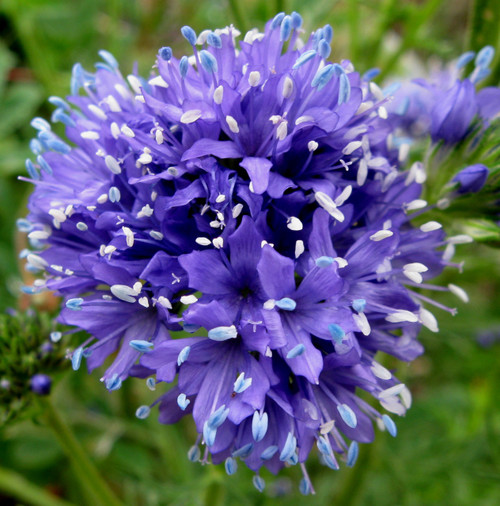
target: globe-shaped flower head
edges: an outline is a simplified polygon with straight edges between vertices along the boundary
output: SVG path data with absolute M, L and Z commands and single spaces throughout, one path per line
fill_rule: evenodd
M 395 436 L 397 427 L 387 412 L 402 416 L 411 403 L 408 389 L 374 358 L 379 350 L 409 362 L 423 351 L 416 338 L 422 323 L 437 332 L 437 322 L 421 301 L 433 302 L 413 290 L 450 264 L 453 245 L 446 242 L 440 224 L 432 221 L 415 228 L 410 220 L 427 206 L 418 196 L 426 174 L 419 163 L 404 171 L 404 155 L 391 147 L 384 93 L 373 83 L 362 80 L 349 61 L 328 63 L 333 30 L 327 25 L 303 40 L 299 14 L 280 14 L 267 23 L 264 34 L 252 29 L 240 42 L 235 27 L 195 34 L 189 26 L 181 29 L 193 52 L 177 60 L 167 46 L 160 50 L 153 74 L 146 80 L 132 73 L 124 80 L 112 55 L 103 51 L 95 74 L 75 65 L 69 102 L 54 97 L 54 120 L 64 122 L 69 143 L 58 138 L 43 119 L 32 121 L 39 134 L 31 144 L 37 159 L 26 164 L 36 188 L 30 200 L 28 221 L 22 223 L 35 250 L 27 256 L 30 266 L 45 273 L 34 289 L 54 290 L 65 298 L 59 321 L 87 330 L 91 337 L 71 354 L 75 370 L 84 357 L 90 370 L 100 366 L 110 354 L 114 359 L 101 377 L 109 391 L 117 389 L 128 376 L 148 377 L 148 385 L 164 391 L 159 399 L 160 423 L 172 423 L 191 413 L 200 436 L 188 455 L 193 460 L 224 462 L 228 474 L 235 473 L 238 457 L 257 473 L 253 482 L 260 491 L 265 485 L 258 472 L 263 465 L 276 472 L 286 464 L 300 464 L 304 474 L 300 488 L 305 494 L 313 490 L 304 463 L 315 444 L 325 465 L 337 470 L 339 458 L 353 466 L 360 444 L 374 440 L 373 422 Z M 380 401 L 380 412 L 357 395 L 361 389 Z M 147 417 L 151 406 L 140 406 L 137 417 Z

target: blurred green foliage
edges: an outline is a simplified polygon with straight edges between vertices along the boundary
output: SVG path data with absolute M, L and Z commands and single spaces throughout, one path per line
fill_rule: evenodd
M 107 480 L 126 505 L 194 505 L 203 504 L 280 505 L 284 504 L 433 505 L 495 506 L 500 503 L 500 398 L 498 387 L 500 380 L 500 258 L 497 250 L 476 244 L 461 246 L 466 265 L 458 283 L 469 291 L 471 304 L 460 306 L 456 318 L 440 311 L 440 334 L 422 333 L 427 353 L 410 366 L 389 363 L 414 391 L 414 405 L 407 417 L 398 422 L 399 435 L 395 440 L 381 432 L 373 445 L 362 446 L 360 460 L 354 469 L 328 470 L 313 458 L 308 466 L 318 495 L 305 498 L 298 493 L 299 469 L 288 469 L 278 478 L 262 473 L 268 485 L 264 494 L 259 494 L 251 484 L 252 473 L 241 464 L 236 476 L 227 477 L 222 469 L 190 463 L 185 454 L 196 437 L 189 420 L 174 426 L 159 426 L 153 414 L 147 421 L 134 418 L 135 407 L 154 401 L 155 396 L 142 381 L 128 381 L 120 391 L 110 396 L 98 381 L 81 370 L 63 377 L 54 392 L 54 403 L 73 428 Z M 328 21 L 336 31 L 331 59 L 351 58 L 361 73 L 376 65 L 383 69 L 383 76 L 424 72 L 428 61 L 451 59 L 470 47 L 475 49 L 487 43 L 499 48 L 500 6 L 495 0 L 445 2 L 441 0 L 352 0 L 338 1 L 200 0 L 196 2 L 145 0 L 1 0 L 0 11 L 0 310 L 18 304 L 18 290 L 24 274 L 17 269 L 16 253 L 23 243 L 15 234 L 14 219 L 25 214 L 25 200 L 30 185 L 17 181 L 16 176 L 24 173 L 24 159 L 29 156 L 30 118 L 36 114 L 49 118 L 51 110 L 44 99 L 51 95 L 67 95 L 72 64 L 77 60 L 90 69 L 101 47 L 113 52 L 126 72 L 137 62 L 140 72 L 147 75 L 159 46 L 170 45 L 177 54 L 188 49 L 178 30 L 186 23 L 198 31 L 233 23 L 246 29 L 262 25 L 281 8 L 301 11 L 307 31 Z M 0 465 L 17 472 L 52 493 L 76 504 L 90 504 L 52 434 L 35 419 L 0 428 Z M 480 331 L 490 331 L 489 347 L 481 347 L 476 338 Z M 500 60 L 497 54 L 490 83 L 498 85 Z M 472 222 L 468 227 L 494 227 L 487 233 L 499 235 L 493 223 Z M 456 283 L 456 273 L 444 273 L 442 283 Z M 457 305 L 450 294 L 439 297 L 442 304 Z M 18 504 L 0 492 L 1 504 Z M 472 198 L 468 204 L 472 210 L 476 204 Z

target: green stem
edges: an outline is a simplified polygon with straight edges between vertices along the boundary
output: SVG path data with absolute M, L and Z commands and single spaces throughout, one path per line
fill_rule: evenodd
M 29 504 L 33 506 L 71 506 L 71 503 L 67 502 L 62 499 L 58 498 L 47 492 L 43 489 L 33 484 L 18 474 L 10 470 L 0 468 L 0 490 L 5 494 L 23 503 Z
M 347 6 L 347 10 L 349 30 L 349 34 L 350 40 L 349 39 L 350 57 L 351 61 L 358 62 L 358 54 L 360 45 L 359 42 L 359 27 L 360 23 L 359 16 L 359 2 L 356 0 L 349 0 Z
M 69 427 L 55 409 L 49 398 L 42 398 L 40 400 L 44 408 L 43 416 L 48 426 L 52 428 L 57 439 L 74 466 L 76 473 L 76 477 L 85 489 L 97 499 L 98 503 L 104 506 L 122 506 L 122 504 L 116 497 L 105 482 Z
M 210 473 L 207 479 L 207 483 L 204 489 L 204 493 L 203 504 L 206 506 L 219 506 L 224 504 L 225 494 L 225 490 L 223 486 L 221 474 L 211 465 Z

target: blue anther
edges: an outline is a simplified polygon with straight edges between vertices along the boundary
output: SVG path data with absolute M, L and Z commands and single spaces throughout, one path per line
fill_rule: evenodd
M 42 154 L 44 151 L 44 149 L 42 145 L 38 139 L 34 138 L 35 139 L 31 139 L 29 146 L 30 146 L 30 150 L 36 155 Z
M 40 176 L 36 168 L 33 163 L 30 159 L 26 159 L 25 164 L 26 169 L 31 179 L 38 180 L 40 179 Z
M 345 331 L 337 324 L 328 324 L 328 329 L 332 337 L 332 338 L 336 344 L 340 344 L 344 338 L 345 336 Z
M 108 391 L 112 391 L 117 390 L 121 388 L 122 382 L 121 378 L 116 373 L 110 378 L 109 378 L 105 381 L 105 385 L 108 390 Z
M 90 357 L 93 353 L 94 350 L 91 348 L 87 348 L 83 350 L 83 357 L 86 358 Z
M 357 312 L 360 313 L 364 312 L 364 311 L 366 307 L 366 300 L 362 298 L 357 299 L 353 300 L 352 305 L 353 309 Z
M 344 73 L 342 73 L 339 78 L 339 90 L 338 105 L 345 103 L 347 103 L 350 97 L 351 89 L 350 82 L 347 75 Z
M 207 72 L 212 73 L 216 73 L 218 69 L 217 61 L 213 55 L 209 52 L 206 50 L 201 50 L 199 54 L 200 60 L 202 66 Z
M 197 331 L 200 327 L 199 325 L 187 323 L 183 323 L 183 330 L 189 333 L 193 333 Z
M 297 441 L 294 435 L 290 432 L 289 432 L 284 446 L 281 452 L 279 457 L 281 461 L 287 461 L 295 452 L 297 444 Z
M 113 55 L 109 52 L 105 50 L 102 50 L 98 51 L 99 56 L 113 69 L 118 69 L 119 65 L 117 61 Z
M 98 62 L 94 64 L 94 67 L 98 70 L 104 70 L 111 73 L 114 73 L 115 69 L 106 63 Z
M 181 28 L 181 32 L 185 39 L 193 46 L 197 45 L 196 44 L 197 37 L 196 33 L 191 27 L 186 25 Z
M 475 65 L 482 69 L 488 67 L 493 59 L 495 54 L 495 49 L 491 46 L 484 46 L 478 53 L 475 60 Z
M 53 171 L 51 167 L 45 159 L 40 155 L 37 158 L 37 162 L 40 166 L 41 170 L 42 170 L 49 175 L 53 175 Z
M 201 452 L 198 446 L 194 445 L 189 449 L 187 454 L 188 458 L 191 462 L 198 462 L 201 456 Z
M 62 108 L 58 108 L 53 111 L 51 118 L 52 122 L 60 122 L 64 124 L 69 127 L 75 127 L 76 125 L 75 121 L 67 114 L 66 114 Z
M 458 59 L 455 65 L 457 69 L 461 69 L 467 65 L 467 64 L 473 60 L 476 54 L 474 51 L 469 51 L 464 53 L 458 58 Z
M 231 453 L 234 458 L 239 458 L 244 459 L 248 457 L 251 453 L 253 451 L 253 447 L 254 447 L 253 443 L 249 443 Z
M 329 82 L 335 74 L 336 70 L 335 66 L 333 64 L 329 64 L 317 71 L 311 83 L 311 87 L 317 87 L 318 91 L 325 87 Z
M 297 304 L 296 303 L 293 299 L 286 297 L 283 298 L 275 302 L 276 307 L 283 310 L 290 311 L 296 310 L 295 309 Z
M 225 341 L 229 339 L 233 339 L 237 337 L 237 328 L 233 325 L 231 326 L 223 326 L 212 329 L 208 332 L 208 337 L 215 341 Z
M 322 39 L 319 43 L 317 52 L 323 59 L 327 59 L 331 52 L 331 48 L 329 43 L 326 40 Z
M 31 120 L 30 125 L 37 130 L 42 131 L 49 130 L 50 132 L 51 128 L 51 127 L 49 123 L 44 119 L 39 117 L 36 117 Z
M 144 353 L 152 350 L 152 349 L 154 345 L 152 342 L 144 340 L 131 340 L 129 343 L 130 347 L 139 352 Z
M 84 348 L 80 347 L 75 350 L 74 350 L 71 361 L 72 361 L 72 367 L 74 371 L 77 371 L 80 367 L 82 359 L 83 353 L 83 349 Z
M 280 12 L 274 17 L 271 23 L 271 29 L 273 30 L 280 26 L 282 21 L 285 16 L 285 14 L 284 12 Z
M 258 475 L 254 475 L 252 480 L 253 482 L 254 487 L 260 492 L 264 492 L 263 491 L 265 488 L 265 482 L 263 478 Z
M 73 64 L 72 72 L 71 81 L 70 87 L 72 95 L 78 95 L 79 90 L 83 83 L 83 69 L 80 63 Z
M 243 392 L 251 386 L 252 382 L 252 378 L 245 378 L 245 374 L 243 371 L 238 377 L 235 381 L 234 383 L 233 390 L 236 394 L 242 393 Z
M 232 475 L 236 473 L 237 469 L 237 463 L 235 459 L 231 457 L 227 457 L 225 461 L 225 468 L 226 472 L 228 475 Z
M 151 377 L 146 380 L 146 384 L 149 390 L 154 391 L 156 388 L 156 380 L 153 378 Z
M 71 150 L 71 149 L 67 144 L 60 140 L 55 138 L 53 138 L 46 141 L 48 148 L 61 154 L 68 154 Z
M 112 203 L 119 202 L 121 198 L 121 194 L 119 189 L 117 187 L 113 186 L 109 189 L 108 193 L 109 199 Z
M 401 83 L 399 82 L 395 82 L 390 85 L 386 87 L 382 90 L 384 97 L 386 97 L 393 96 L 401 87 Z
M 292 27 L 292 21 L 291 17 L 287 15 L 283 17 L 280 27 L 280 41 L 287 41 L 291 33 Z
M 275 445 L 273 445 L 268 447 L 264 450 L 260 456 L 261 459 L 265 461 L 269 460 L 275 455 L 279 448 Z
M 292 26 L 294 30 L 299 30 L 297 29 L 301 28 L 303 20 L 300 14 L 294 11 L 291 15 L 292 22 Z
M 355 413 L 349 405 L 345 404 L 337 404 L 337 409 L 343 421 L 351 428 L 355 428 L 357 425 L 357 417 Z
M 487 77 L 491 74 L 491 70 L 489 68 L 485 68 L 477 67 L 475 71 L 471 80 L 474 84 L 476 84 L 481 81 Z
M 334 260 L 334 258 L 327 256 L 322 256 L 318 258 L 317 258 L 315 262 L 317 267 L 324 268 L 325 268 L 333 264 Z
M 409 97 L 404 97 L 400 104 L 398 106 L 395 112 L 399 115 L 402 116 L 406 115 L 410 105 L 410 101 Z
M 75 310 L 82 310 L 81 306 L 84 301 L 83 298 L 71 298 L 66 301 L 66 304 L 65 304 L 68 309 Z
M 324 464 L 331 469 L 336 470 L 340 469 L 339 468 L 339 466 L 334 457 L 333 454 L 331 455 L 322 455 Z
M 178 366 L 181 366 L 188 358 L 190 351 L 191 347 L 190 346 L 186 346 L 179 352 L 178 356 L 177 361 Z
M 63 109 L 67 111 L 70 111 L 71 109 L 69 105 L 66 101 L 61 98 L 57 96 L 50 96 L 48 100 L 51 104 L 59 108 Z
M 299 487 L 299 491 L 304 495 L 309 495 L 311 492 L 311 488 L 309 480 L 305 479 L 307 478 L 303 478 L 300 480 Z
M 160 48 L 159 52 L 160 58 L 164 60 L 165 61 L 170 61 L 170 60 L 172 57 L 173 53 L 171 48 L 167 46 Z
M 187 56 L 183 56 L 180 61 L 179 64 L 179 70 L 180 74 L 183 79 L 185 78 L 187 73 L 189 64 Z
M 317 49 L 318 46 L 320 41 L 323 39 L 323 30 L 320 28 L 313 33 L 313 48 L 316 49 Z
M 28 255 L 32 253 L 29 249 L 25 248 L 23 249 L 22 249 L 18 256 L 21 259 L 27 258 Z M 31 231 L 31 230 L 32 229 L 28 230 Z
M 379 68 L 373 68 L 371 69 L 370 69 L 363 74 L 362 79 L 363 81 L 367 82 L 371 81 L 379 75 L 381 71 L 380 70 Z
M 54 331 L 50 333 L 50 340 L 55 343 L 61 340 L 62 336 L 62 333 L 58 331 Z
M 317 441 L 317 447 L 321 454 L 326 455 L 331 455 L 332 453 L 332 449 L 330 444 L 328 440 L 325 436 L 320 436 Z
M 333 38 L 334 32 L 333 33 L 333 28 L 328 24 L 326 24 L 323 28 L 323 39 L 330 44 Z
M 292 359 L 302 355 L 305 351 L 305 346 L 302 344 L 298 344 L 289 351 L 286 356 L 287 359 Z
M 288 465 L 292 466 L 296 465 L 298 462 L 298 456 L 296 452 L 295 452 L 285 461 Z
M 348 467 L 353 467 L 357 459 L 359 452 L 359 447 L 357 442 L 356 441 L 352 441 L 349 447 L 347 454 L 347 460 L 346 462 Z
M 294 69 L 298 68 L 306 63 L 313 58 L 318 54 L 315 50 L 308 50 L 301 54 L 297 59 L 293 66 L 293 70 Z
M 179 407 L 183 412 L 191 402 L 187 397 L 185 393 L 180 393 L 177 398 L 177 403 Z
M 265 436 L 267 432 L 268 428 L 268 415 L 264 412 L 261 416 L 258 411 L 255 411 L 252 420 L 252 434 L 255 441 L 258 442 L 262 440 Z
M 38 289 L 32 286 L 22 286 L 21 289 L 22 292 L 28 295 L 33 295 L 37 293 L 38 293 Z
M 206 445 L 209 447 L 213 445 L 215 441 L 217 430 L 216 428 L 210 426 L 207 421 L 204 423 L 203 430 L 203 437 Z
M 207 422 L 211 427 L 216 428 L 223 424 L 227 417 L 229 413 L 229 408 L 226 408 L 224 404 L 211 414 Z
M 143 406 L 138 407 L 135 413 L 135 416 L 139 419 L 145 419 L 149 416 L 151 411 L 150 407 L 146 405 L 141 405 Z
M 213 32 L 211 32 L 207 37 L 207 41 L 208 45 L 212 46 L 212 47 L 220 49 L 222 46 L 222 41 L 221 37 Z
M 394 422 L 388 415 L 384 414 L 383 416 L 382 414 L 382 420 L 387 430 L 392 437 L 396 437 L 397 435 L 397 428 Z

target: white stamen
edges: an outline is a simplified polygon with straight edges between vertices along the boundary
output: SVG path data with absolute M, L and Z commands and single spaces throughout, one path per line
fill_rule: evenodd
M 386 109 L 384 106 L 380 106 L 378 109 L 378 113 L 379 117 L 383 119 L 387 119 L 388 118 L 388 114 Z
M 61 223 L 65 221 L 66 221 L 67 217 L 64 213 L 64 212 L 58 209 L 51 209 L 47 212 L 58 222 Z
M 363 158 L 360 162 L 359 164 L 356 181 L 359 186 L 363 186 L 367 179 L 368 173 L 368 165 L 367 160 Z
M 399 310 L 386 316 L 385 320 L 391 323 L 412 322 L 417 322 L 419 318 L 415 314 L 407 310 Z
M 352 186 L 348 185 L 335 200 L 334 202 L 337 207 L 340 207 L 350 196 L 352 192 Z
M 132 287 L 125 285 L 119 284 L 115 284 L 110 287 L 110 291 L 115 297 L 123 301 L 131 303 L 135 303 L 136 301 L 135 297 L 137 296 L 137 292 Z
M 153 210 L 149 205 L 150 204 L 146 204 L 137 214 L 138 219 L 139 218 L 146 217 L 150 217 L 152 216 L 154 211 Z
M 89 106 L 88 104 L 88 109 L 98 118 L 102 120 L 106 120 L 107 118 L 107 116 L 105 112 L 99 107 L 94 104 L 90 104 Z
M 428 310 L 422 307 L 419 314 L 420 318 L 420 322 L 426 327 L 433 332 L 438 332 L 439 330 L 437 321 L 434 315 Z
M 301 240 L 297 240 L 295 244 L 295 258 L 299 258 L 302 253 L 304 253 L 305 249 L 304 242 Z
M 118 102 L 114 96 L 112 95 L 108 95 L 103 101 L 107 104 L 112 112 L 121 112 L 122 110 Z
M 301 116 L 295 120 L 295 125 L 298 125 L 304 122 L 314 121 L 313 120 L 315 119 L 311 116 L 303 115 L 305 116 Z
M 423 232 L 431 232 L 439 229 L 443 227 L 441 224 L 435 221 L 430 221 L 420 226 L 420 230 Z
M 370 368 L 374 375 L 378 378 L 384 380 L 388 380 L 392 378 L 392 375 L 390 371 L 377 362 L 373 362 L 371 368 Z
M 141 89 L 142 85 L 140 81 L 136 76 L 131 74 L 127 76 L 127 79 L 131 87 L 135 94 L 141 94 Z
M 121 128 L 121 132 L 126 136 L 131 138 L 135 137 L 135 133 L 134 132 L 128 125 L 124 124 L 123 124 Z
M 45 269 L 49 264 L 40 256 L 32 253 L 27 256 L 27 260 L 29 264 L 39 269 Z
M 354 314 L 352 315 L 355 322 L 359 329 L 363 334 L 363 335 L 367 336 L 371 333 L 371 328 L 365 313 L 357 313 L 359 314 Z
M 452 284 L 448 284 L 448 288 L 450 291 L 452 293 L 464 302 L 467 303 L 469 302 L 469 298 L 467 293 L 460 287 L 456 285 Z
M 428 271 L 428 267 L 423 264 L 418 262 L 413 262 L 415 263 L 411 263 L 404 265 L 403 269 L 406 271 L 415 272 L 419 273 L 426 272 Z
M 393 232 L 389 230 L 380 230 L 370 236 L 370 240 L 377 242 L 390 237 L 393 236 Z
M 335 261 L 337 262 L 339 268 L 343 268 L 347 266 L 348 265 L 348 261 L 345 259 L 341 257 L 335 257 L 334 260 Z
M 164 138 L 163 133 L 161 129 L 156 129 L 155 134 L 155 139 L 157 143 L 157 144 L 161 145 L 164 141 Z
M 216 237 L 218 238 L 214 238 L 212 242 L 215 248 L 220 249 L 223 247 L 224 242 L 222 237 Z
M 116 122 L 112 122 L 110 126 L 110 129 L 111 133 L 115 140 L 116 140 L 119 138 L 120 134 L 120 130 L 118 125 Z
M 270 310 L 274 309 L 275 305 L 275 300 L 273 299 L 269 299 L 263 304 L 263 308 L 266 310 Z
M 132 247 L 134 244 L 134 234 L 132 230 L 128 227 L 124 226 L 122 226 L 122 231 L 124 232 L 126 239 L 126 243 L 128 247 Z
M 137 161 L 144 165 L 146 165 L 152 162 L 152 158 L 151 154 L 145 152 L 141 154 Z
M 312 140 L 308 142 L 308 148 L 309 152 L 315 152 L 319 145 L 316 141 Z
M 293 87 L 294 87 L 292 79 L 288 76 L 286 76 L 283 83 L 283 87 L 282 94 L 284 98 L 289 98 L 291 95 L 293 91 Z
M 193 123 L 198 120 L 201 116 L 202 115 L 202 111 L 197 109 L 192 109 L 194 110 L 189 110 L 183 113 L 180 119 L 180 122 L 185 124 L 189 124 Z
M 296 217 L 290 217 L 287 221 L 287 228 L 288 228 L 293 231 L 299 231 L 303 229 L 303 225 L 300 219 Z
M 151 230 L 149 233 L 150 237 L 151 237 L 156 240 L 160 241 L 163 240 L 164 236 L 161 232 L 155 230 Z
M 243 204 L 239 203 L 233 207 L 232 213 L 232 217 L 235 219 L 240 215 L 243 209 Z
M 255 87 L 258 86 L 261 78 L 261 75 L 259 71 L 251 71 L 248 78 L 248 82 L 251 87 Z
M 167 82 L 165 81 L 161 75 L 159 75 L 149 80 L 148 83 L 149 84 L 153 86 L 156 86 L 164 88 L 168 88 L 169 86 Z
M 195 239 L 195 241 L 196 243 L 202 246 L 207 246 L 211 245 L 211 240 L 205 237 L 199 237 Z
M 276 138 L 281 141 L 285 139 L 287 135 L 288 131 L 288 122 L 284 119 L 279 125 L 276 132 Z
M 76 225 L 77 229 L 83 232 L 89 229 L 86 223 L 82 222 L 78 222 Z
M 99 133 L 94 131 L 84 131 L 80 133 L 80 135 L 83 139 L 92 140 L 98 140 L 100 137 Z
M 418 210 L 424 208 L 428 205 L 427 201 L 426 201 L 422 199 L 416 199 L 406 204 L 405 205 L 405 209 L 408 211 Z
M 120 174 L 121 170 L 120 166 L 118 162 L 114 157 L 110 155 L 106 155 L 105 159 L 105 163 L 108 169 L 114 174 Z
M 139 299 L 138 301 L 140 305 L 146 308 L 150 307 L 149 306 L 149 299 L 145 296 L 144 296 L 140 298 Z
M 464 244 L 473 242 L 473 238 L 468 235 L 464 234 L 459 234 L 461 235 L 452 236 L 447 238 L 447 242 L 450 244 Z
M 423 278 L 421 274 L 419 272 L 409 271 L 403 270 L 403 274 L 409 279 L 415 283 L 419 284 L 423 282 Z
M 353 153 L 356 150 L 361 147 L 362 144 L 361 141 L 352 141 L 343 148 L 342 153 L 345 155 L 349 155 Z
M 405 385 L 401 383 L 381 391 L 378 395 L 379 400 L 380 399 L 387 399 L 390 397 L 394 397 L 399 394 L 404 390 L 405 386 Z
M 106 203 L 108 200 L 108 194 L 101 194 L 97 199 L 97 203 L 102 204 Z
M 223 97 L 223 86 L 221 85 L 214 90 L 213 98 L 215 103 L 219 105 L 222 103 Z
M 225 201 L 226 199 L 226 195 L 224 194 L 219 194 L 216 198 L 216 203 L 221 203 Z
M 164 307 L 168 309 L 172 309 L 172 305 L 169 299 L 163 296 L 159 296 L 157 300 L 157 303 Z
M 410 147 L 411 146 L 407 143 L 405 143 L 401 145 L 398 152 L 398 161 L 402 163 L 403 162 L 407 159 L 409 153 Z
M 194 295 L 185 295 L 181 297 L 180 300 L 181 303 L 186 305 L 190 305 L 197 302 L 198 300 L 196 296 Z
M 239 127 L 237 121 L 232 116 L 228 115 L 227 115 L 225 119 L 228 126 L 232 133 L 239 133 Z
M 320 191 L 315 193 L 315 198 L 318 204 L 329 213 L 332 217 L 336 219 L 340 222 L 343 222 L 345 218 L 342 212 L 338 210 L 336 205 L 330 196 Z

